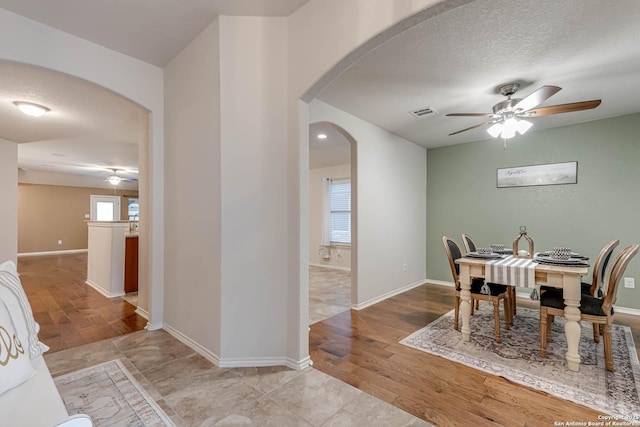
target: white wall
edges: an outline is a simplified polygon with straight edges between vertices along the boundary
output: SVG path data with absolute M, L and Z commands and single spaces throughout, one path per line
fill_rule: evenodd
M 286 361 L 287 325 L 287 274 L 286 240 L 288 218 L 286 121 L 287 65 L 287 18 L 224 17 L 220 19 L 220 65 L 222 144 L 222 308 L 222 365 L 261 364 L 282 364 Z
M 340 72 L 386 40 L 423 21 L 471 0 L 394 0 L 352 0 L 348 2 L 341 0 L 312 0 L 289 17 L 289 41 L 288 148 L 289 175 L 287 191 L 289 195 L 288 257 L 291 261 L 288 271 L 289 292 L 288 297 L 290 331 L 287 351 L 293 359 L 303 360 L 308 353 L 308 214 L 308 105 L 306 101 L 311 99 Z
M 0 139 L 0 193 L 1 197 L 0 208 L 0 263 L 9 260 L 17 261 L 17 239 L 18 191 L 17 178 L 18 174 L 17 169 L 17 144 L 13 142 Z
M 140 199 L 147 214 L 140 219 L 140 261 L 139 280 L 141 289 L 139 302 L 144 309 L 150 312 L 150 328 L 160 327 L 162 323 L 164 222 L 163 153 L 163 92 L 162 69 L 28 19 L 16 14 L 0 9 L 0 59 L 24 63 L 51 69 L 84 79 L 109 89 L 135 102 L 150 111 L 151 132 L 149 145 L 140 148 L 148 151 L 148 155 L 140 158 Z M 142 164 L 143 159 L 148 159 L 148 164 Z M 146 292 L 152 282 L 150 293 Z
M 311 122 L 326 121 L 336 124 L 350 134 L 357 143 L 357 198 L 357 295 L 353 303 L 357 308 L 404 287 L 422 283 L 426 276 L 426 149 L 392 134 L 360 119 L 319 101 L 313 101 L 310 105 L 310 118 Z
M 165 263 L 165 324 L 199 345 L 215 362 L 221 353 L 221 177 L 220 106 L 219 21 L 215 20 L 178 55 L 165 69 L 165 173 L 166 208 Z
M 351 164 L 340 165 L 322 168 L 310 169 L 309 176 L 309 264 L 351 270 L 351 247 L 342 245 L 334 246 L 329 250 L 331 256 L 328 260 L 320 257 L 319 252 L 322 229 L 322 178 L 350 178 L 351 172 Z
M 299 99 L 306 94 L 312 96 L 338 72 L 393 34 L 409 27 L 410 21 L 392 25 L 433 4 L 416 18 L 422 20 L 469 0 L 349 0 L 312 0 L 289 18 L 221 18 L 221 86 L 228 92 L 222 95 L 221 128 L 222 136 L 222 253 L 222 306 L 227 313 L 221 321 L 221 343 L 230 342 L 229 352 L 222 351 L 222 356 L 237 360 L 243 357 L 281 360 L 282 354 L 299 367 L 308 362 L 308 105 Z M 141 248 L 148 247 L 149 275 L 139 274 L 153 284 L 150 300 L 152 328 L 162 322 L 164 278 L 164 167 L 180 172 L 183 180 L 193 184 L 203 173 L 197 169 L 182 170 L 181 160 L 164 159 L 163 73 L 161 69 L 0 9 L 0 37 L 12 43 L 0 43 L 0 58 L 37 65 L 84 78 L 121 94 L 150 110 L 149 180 L 146 189 L 141 166 L 140 196 L 149 195 L 148 221 L 141 223 Z M 181 207 L 167 199 L 166 214 L 178 219 Z M 166 112 L 172 116 L 180 114 L 181 105 L 168 101 Z M 174 251 L 186 250 L 190 242 L 178 237 Z M 200 150 L 194 141 L 184 141 L 183 149 Z M 211 205 L 208 211 L 198 212 L 204 216 L 215 216 L 217 207 Z M 171 192 L 190 192 L 190 187 L 176 187 Z M 188 319 L 185 329 L 199 328 Z M 238 179 L 237 185 L 227 181 Z

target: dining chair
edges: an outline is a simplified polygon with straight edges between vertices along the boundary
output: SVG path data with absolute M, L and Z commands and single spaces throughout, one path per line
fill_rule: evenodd
M 590 295 L 599 298 L 603 297 L 602 288 L 605 278 L 605 273 L 614 249 L 619 245 L 619 240 L 612 240 L 603 247 L 595 261 L 593 266 L 592 283 L 581 282 L 581 295 Z M 540 295 L 546 292 L 552 292 L 557 294 L 556 297 L 562 297 L 563 289 L 543 285 L 540 288 Z M 599 324 L 593 322 L 594 342 L 598 343 L 602 331 Z M 553 322 L 554 317 L 552 316 L 548 319 L 549 323 Z M 547 337 L 548 341 L 552 340 L 549 334 Z
M 602 298 L 602 287 L 605 277 L 606 269 L 614 250 L 619 244 L 619 240 L 612 240 L 603 247 L 595 261 L 593 267 L 592 281 L 589 283 L 581 282 L 581 290 L 582 294 L 586 294 Z M 540 287 L 540 292 L 543 293 L 549 291 L 562 293 L 562 289 L 552 287 L 544 285 Z
M 586 294 L 582 294 L 580 304 L 581 320 L 591 322 L 601 328 L 604 341 L 605 364 L 608 371 L 614 372 L 613 355 L 611 337 L 611 326 L 614 314 L 613 306 L 616 301 L 618 285 L 630 260 L 635 256 L 639 249 L 640 245 L 634 244 L 622 250 L 615 258 L 605 282 L 604 295 L 602 299 Z M 546 292 L 540 296 L 540 353 L 542 357 L 546 357 L 546 348 L 551 325 L 550 316 L 564 316 L 564 300 L 562 296 L 554 292 Z
M 471 236 L 467 234 L 463 233 L 462 232 L 462 237 L 464 246 L 467 253 L 471 252 L 475 252 L 477 250 L 477 246 L 475 242 Z M 475 299 L 474 303 L 475 309 L 479 309 L 479 301 Z
M 477 250 L 477 246 L 475 242 L 471 236 L 467 234 L 463 233 L 462 235 L 463 243 L 465 247 L 467 253 L 471 252 L 475 252 Z
M 489 301 L 493 303 L 496 342 L 501 343 L 500 326 L 499 303 L 502 299 L 505 313 L 505 328 L 509 329 L 512 323 L 511 310 L 511 304 L 509 300 L 508 286 L 491 283 L 487 283 L 489 290 L 489 294 L 480 293 L 484 284 L 484 280 L 480 278 L 473 278 L 471 285 L 472 311 L 473 309 L 473 302 L 478 300 Z M 443 242 L 450 266 L 455 288 L 454 329 L 458 330 L 461 287 L 459 280 L 459 265 L 454 262 L 463 256 L 460 246 L 450 236 L 443 236 Z
M 471 252 L 475 252 L 477 250 L 477 246 L 475 242 L 471 236 L 467 234 L 463 233 L 462 236 L 463 242 L 467 253 Z M 507 290 L 509 293 L 509 301 L 511 305 L 511 310 L 512 316 L 516 316 L 515 315 L 517 311 L 516 302 L 516 288 L 510 285 Z M 476 309 L 478 308 L 478 301 L 475 301 Z

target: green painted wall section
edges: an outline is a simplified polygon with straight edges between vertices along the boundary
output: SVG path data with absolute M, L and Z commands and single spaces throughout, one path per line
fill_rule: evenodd
M 619 249 L 640 241 L 640 113 L 529 133 L 509 140 L 505 151 L 502 140 L 488 140 L 430 149 L 427 154 L 427 278 L 436 280 L 452 281 L 441 238 L 445 235 L 452 236 L 462 246 L 461 233 L 469 233 L 481 247 L 494 243 L 511 245 L 521 225 L 525 225 L 534 242 L 536 251 L 546 250 L 556 246 L 565 246 L 594 259 L 604 244 L 614 239 L 620 239 Z M 496 188 L 496 169 L 500 168 L 561 162 L 578 161 L 578 183 L 567 185 Z M 636 289 L 626 289 L 620 283 L 617 305 L 640 310 L 640 256 L 636 256 L 627 268 L 625 277 L 635 277 Z M 583 280 L 590 282 L 590 275 Z

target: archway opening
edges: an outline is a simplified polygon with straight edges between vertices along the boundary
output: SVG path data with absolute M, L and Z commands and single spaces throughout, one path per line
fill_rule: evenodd
M 309 238 L 309 325 L 349 310 L 357 298 L 357 210 L 356 141 L 350 134 L 336 124 L 329 122 L 316 122 L 309 125 Z

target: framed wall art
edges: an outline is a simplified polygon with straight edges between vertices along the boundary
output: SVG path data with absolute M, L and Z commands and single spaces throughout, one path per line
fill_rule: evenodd
M 500 168 L 497 169 L 497 188 L 549 185 L 577 184 L 577 160 L 571 162 L 555 163 L 527 166 Z

